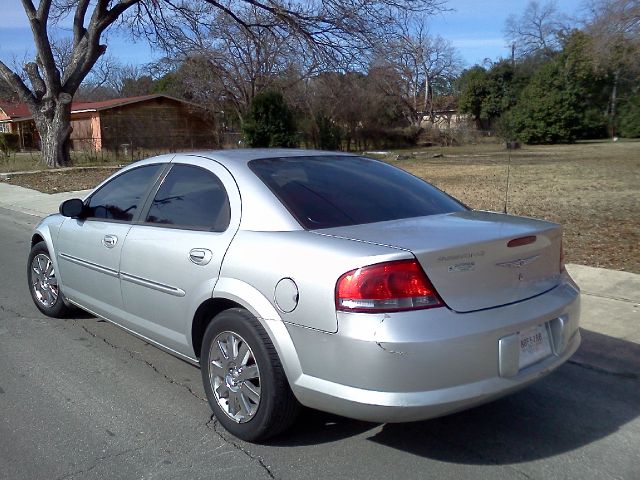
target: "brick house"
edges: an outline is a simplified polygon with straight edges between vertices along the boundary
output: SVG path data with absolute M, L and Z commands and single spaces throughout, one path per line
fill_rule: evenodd
M 216 138 L 214 121 L 206 116 L 198 105 L 163 94 L 156 94 L 136 97 L 120 98 L 96 102 L 76 102 L 72 104 L 71 120 L 72 128 L 71 141 L 73 150 L 110 151 L 125 149 L 171 150 L 197 148 L 211 148 L 216 146 Z M 18 134 L 20 148 L 24 150 L 39 148 L 39 136 L 30 112 L 25 104 L 13 104 L 0 102 L 0 132 L 13 133 Z

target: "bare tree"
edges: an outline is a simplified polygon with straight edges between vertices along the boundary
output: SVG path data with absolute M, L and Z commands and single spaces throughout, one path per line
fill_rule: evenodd
M 143 65 L 123 64 L 110 55 L 103 55 L 97 62 L 91 72 L 85 79 L 76 93 L 73 99 L 85 101 L 98 101 L 122 96 L 127 97 L 145 95 L 151 93 L 154 86 L 153 74 L 155 70 L 152 65 Z
M 56 62 L 56 58 L 48 30 L 52 9 L 52 0 L 41 0 L 36 8 L 32 0 L 21 0 L 30 25 L 37 53 L 36 59 L 24 65 L 24 71 L 28 77 L 30 86 L 15 72 L 0 60 L 0 75 L 18 94 L 21 100 L 27 104 L 41 137 L 43 159 L 49 166 L 59 166 L 69 163 L 69 139 L 71 132 L 70 115 L 73 96 L 98 59 L 106 49 L 105 45 L 100 44 L 100 39 L 105 30 L 111 25 L 128 9 L 138 2 L 134 0 L 121 1 L 113 5 L 109 1 L 100 0 L 95 4 L 87 26 L 85 25 L 87 13 L 92 5 L 91 0 L 80 0 L 76 2 L 73 20 L 73 37 L 70 55 L 65 55 Z M 62 6 L 71 8 L 70 4 Z
M 261 92 L 274 88 L 287 89 L 287 82 L 298 81 L 312 74 L 317 64 L 312 61 L 313 55 L 304 56 L 304 43 L 292 32 L 276 32 L 268 25 L 269 17 L 253 5 L 235 15 L 244 23 L 253 26 L 250 31 L 228 13 L 217 11 L 210 12 L 209 18 L 199 18 L 199 24 L 189 25 L 167 42 L 180 74 L 180 80 L 190 93 L 192 99 L 208 106 L 211 111 L 218 109 L 224 104 L 231 105 L 236 115 L 241 122 L 254 97 Z
M 95 101 L 108 99 L 117 97 L 120 94 L 116 87 L 117 81 L 115 80 L 118 76 L 121 65 L 113 56 L 106 54 L 99 58 L 89 75 L 85 79 L 74 96 L 75 100 L 86 101 Z
M 153 86 L 153 80 L 147 69 L 138 65 L 128 64 L 124 64 L 117 63 L 112 64 L 110 73 L 107 78 L 106 84 L 121 96 L 129 97 L 150 94 Z
M 640 3 L 636 0 L 589 0 L 586 5 L 587 9 L 587 14 L 584 20 L 584 28 L 591 41 L 592 54 L 597 66 L 603 70 L 611 72 L 611 88 L 609 98 L 608 112 L 611 137 L 616 136 L 616 118 L 620 84 L 624 79 L 637 86 L 640 73 Z
M 397 126 L 404 125 L 397 98 L 381 94 L 374 73 L 328 71 L 319 74 L 296 84 L 288 93 L 291 104 L 304 113 L 303 120 L 299 125 L 305 133 L 307 142 L 319 148 L 355 148 L 359 150 L 366 149 L 371 145 L 384 143 L 383 135 Z M 327 134 L 334 137 L 327 144 Z
M 11 86 L 7 82 L 0 81 L 0 100 L 12 102 L 18 101 L 18 97 Z
M 433 123 L 436 119 L 434 96 L 437 86 L 446 93 L 450 93 L 448 88 L 461 71 L 462 61 L 451 43 L 439 36 L 432 36 L 428 30 L 426 18 L 406 16 L 400 24 L 399 34 L 392 38 L 379 53 L 375 65 L 383 89 L 387 94 L 396 95 L 402 104 L 412 125 L 419 127 L 426 116 Z
M 0 75 L 19 95 L 29 108 L 41 137 L 43 161 L 52 167 L 69 163 L 69 150 L 71 103 L 73 96 L 107 47 L 101 40 L 106 30 L 119 20 L 133 28 L 135 34 L 146 36 L 161 46 L 187 23 L 199 25 L 202 12 L 208 9 L 223 11 L 242 27 L 249 30 L 259 27 L 267 27 L 275 34 L 292 33 L 312 49 L 338 52 L 347 55 L 360 45 L 364 49 L 375 33 L 380 33 L 398 11 L 433 12 L 441 8 L 444 0 L 324 0 L 320 2 L 291 2 L 284 0 L 232 0 L 225 2 L 212 0 L 40 0 L 36 6 L 32 0 L 21 0 L 31 28 L 37 54 L 35 59 L 24 66 L 30 85 L 4 63 L 0 61 Z M 54 21 L 67 17 L 73 18 L 72 54 L 66 70 L 56 63 L 51 44 L 49 27 Z M 242 19 L 237 13 L 248 6 L 254 6 L 266 15 L 266 21 L 260 25 L 254 25 Z
M 560 49 L 562 36 L 567 28 L 568 19 L 559 13 L 556 4 L 553 0 L 543 3 L 532 0 L 528 4 L 521 16 L 511 15 L 507 18 L 504 31 L 505 36 L 510 45 L 515 47 L 515 55 L 519 58 L 526 57 L 537 54 L 547 57 Z

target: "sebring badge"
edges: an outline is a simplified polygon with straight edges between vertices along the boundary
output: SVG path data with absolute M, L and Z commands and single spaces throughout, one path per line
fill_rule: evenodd
M 496 264 L 497 266 L 511 268 L 520 268 L 531 263 L 535 262 L 540 256 L 540 254 L 529 257 L 515 260 L 507 262 L 499 263 Z

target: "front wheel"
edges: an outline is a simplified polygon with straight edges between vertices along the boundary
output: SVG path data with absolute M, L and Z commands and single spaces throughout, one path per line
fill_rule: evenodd
M 54 266 L 45 242 L 41 241 L 32 247 L 28 260 L 28 272 L 27 270 L 28 283 L 31 296 L 37 308 L 43 313 L 48 316 L 58 318 L 66 316 L 69 312 L 69 308 L 65 305 L 63 296 L 60 291 Z
M 276 351 L 266 332 L 254 316 L 244 309 L 234 308 L 222 312 L 215 317 L 207 327 L 203 340 L 201 360 L 201 366 L 204 388 L 211 407 L 219 422 L 231 433 L 237 437 L 247 441 L 262 441 L 288 428 L 294 420 L 299 406 L 291 391 Z

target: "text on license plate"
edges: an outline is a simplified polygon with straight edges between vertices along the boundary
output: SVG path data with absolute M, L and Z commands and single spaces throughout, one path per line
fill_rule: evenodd
M 552 354 L 547 329 L 545 325 L 539 325 L 532 328 L 519 332 L 519 337 L 520 344 L 519 367 L 521 369 L 539 361 Z

